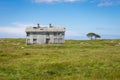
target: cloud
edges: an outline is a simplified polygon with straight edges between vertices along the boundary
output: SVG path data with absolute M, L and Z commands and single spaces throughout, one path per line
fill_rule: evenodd
M 55 3 L 64 2 L 62 3 L 67 2 L 69 3 L 74 2 L 81 2 L 88 3 L 95 4 L 99 7 L 102 7 L 116 5 L 120 5 L 120 0 L 32 0 L 33 2 L 38 3 Z
M 84 0 L 33 0 L 33 2 L 38 3 L 50 3 L 63 2 L 77 2 L 80 1 L 78 2 L 82 1 L 86 1 Z
M 101 7 L 106 6 L 110 6 L 114 5 L 113 2 L 104 2 L 100 3 L 96 6 Z
M 116 5 L 120 5 L 120 0 L 100 0 L 98 4 L 97 5 L 98 7 L 111 6 Z
M 69 31 L 66 31 L 66 35 L 67 37 L 74 36 L 80 36 L 79 33 L 79 32 L 71 30 L 67 30 Z
M 25 37 L 25 30 L 26 26 L 29 26 L 29 24 L 18 23 L 14 22 L 16 23 L 12 23 L 12 26 L 0 26 L 0 37 L 5 37 L 3 38 L 8 37 L 17 37 L 15 36 L 20 37 Z
M 13 25 L 11 26 L 0 26 L 0 38 L 22 38 L 26 37 L 25 28 L 28 26 L 36 26 L 33 24 L 26 24 L 15 22 L 11 24 Z M 70 39 L 73 38 L 77 38 L 81 36 L 83 36 L 83 34 L 78 31 L 72 30 L 67 30 L 65 34 L 66 38 Z M 43 26 L 47 26 L 45 25 L 40 25 Z
M 99 7 L 104 7 L 116 5 L 120 5 L 120 0 L 91 0 L 92 3 L 94 3 Z
M 86 35 L 88 31 L 86 31 L 80 30 L 82 31 L 78 30 L 74 30 L 70 29 L 68 30 L 66 30 L 65 35 L 65 39 L 72 39 L 79 40 L 83 40 L 87 39 L 86 40 L 90 38 L 86 37 Z

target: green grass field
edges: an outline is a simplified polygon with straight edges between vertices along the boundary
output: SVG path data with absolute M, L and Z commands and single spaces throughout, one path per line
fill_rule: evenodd
M 25 39 L 0 39 L 0 80 L 120 80 L 120 40 L 91 40 L 93 41 L 87 40 L 66 40 L 65 44 L 52 44 L 32 45 L 26 45 L 25 43 Z

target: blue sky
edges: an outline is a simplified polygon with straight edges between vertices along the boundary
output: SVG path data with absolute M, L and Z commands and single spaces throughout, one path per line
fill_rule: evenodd
M 66 34 L 65 38 L 68 39 L 88 39 L 86 36 L 87 33 L 92 32 L 96 33 L 100 35 L 102 39 L 120 39 L 120 0 L 0 0 L 0 38 L 25 38 L 25 30 L 26 26 L 32 26 L 38 24 L 36 23 L 40 23 L 42 25 L 47 25 L 50 23 L 55 26 L 61 26 L 66 27 Z

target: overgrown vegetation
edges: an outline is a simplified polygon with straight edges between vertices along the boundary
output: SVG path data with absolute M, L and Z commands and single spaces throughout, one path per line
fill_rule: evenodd
M 84 40 L 68 40 L 63 44 L 52 44 L 32 45 L 26 45 L 25 43 L 25 39 L 0 39 L 0 80 L 120 80 L 120 40 L 94 40 L 90 41 Z

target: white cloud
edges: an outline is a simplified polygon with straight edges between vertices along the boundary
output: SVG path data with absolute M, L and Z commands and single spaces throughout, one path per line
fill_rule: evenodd
M 120 0 L 32 0 L 33 2 L 38 3 L 52 3 L 65 2 L 87 2 L 92 4 L 96 4 L 98 7 L 109 6 L 116 5 L 120 5 Z
M 79 39 L 83 40 L 84 39 L 88 39 L 86 36 L 86 31 L 82 31 L 74 30 L 66 30 L 65 35 L 65 39 L 74 39 L 78 40 L 76 39 L 80 40 Z
M 100 3 L 96 6 L 101 7 L 106 6 L 110 6 L 114 5 L 113 2 L 104 2 Z
M 10 37 L 20 37 L 18 38 L 22 37 L 25 37 L 26 36 L 25 29 L 27 26 L 36 26 L 33 24 L 28 24 L 18 23 L 14 22 L 13 24 L 12 22 L 12 26 L 0 26 L 0 37 L 4 37 L 4 38 L 8 37 L 12 38 Z M 78 31 L 72 30 L 67 30 L 65 34 L 65 35 L 67 38 L 78 37 L 83 36 L 83 34 Z M 41 26 L 45 26 L 47 25 L 43 25 Z
M 14 37 L 16 36 L 21 37 L 25 36 L 25 30 L 26 26 L 29 26 L 29 24 L 16 23 L 12 23 L 12 26 L 0 26 L 0 34 L 4 34 L 5 35 L 0 35 L 0 37 L 3 36 L 1 37 L 5 37 L 9 35 L 10 38 L 11 36 Z
M 71 30 L 67 30 L 69 31 L 66 31 L 66 36 L 68 37 L 73 36 L 71 37 L 76 36 L 76 37 L 81 35 L 80 34 L 80 33 L 76 31 Z
M 60 0 L 32 0 L 36 3 L 49 3 L 58 1 Z
M 33 0 L 33 2 L 38 3 L 48 3 L 61 2 L 74 2 L 81 1 L 85 1 L 83 0 Z
M 98 3 L 97 4 L 98 7 L 111 6 L 116 5 L 120 5 L 120 0 L 94 0 L 94 3 Z

